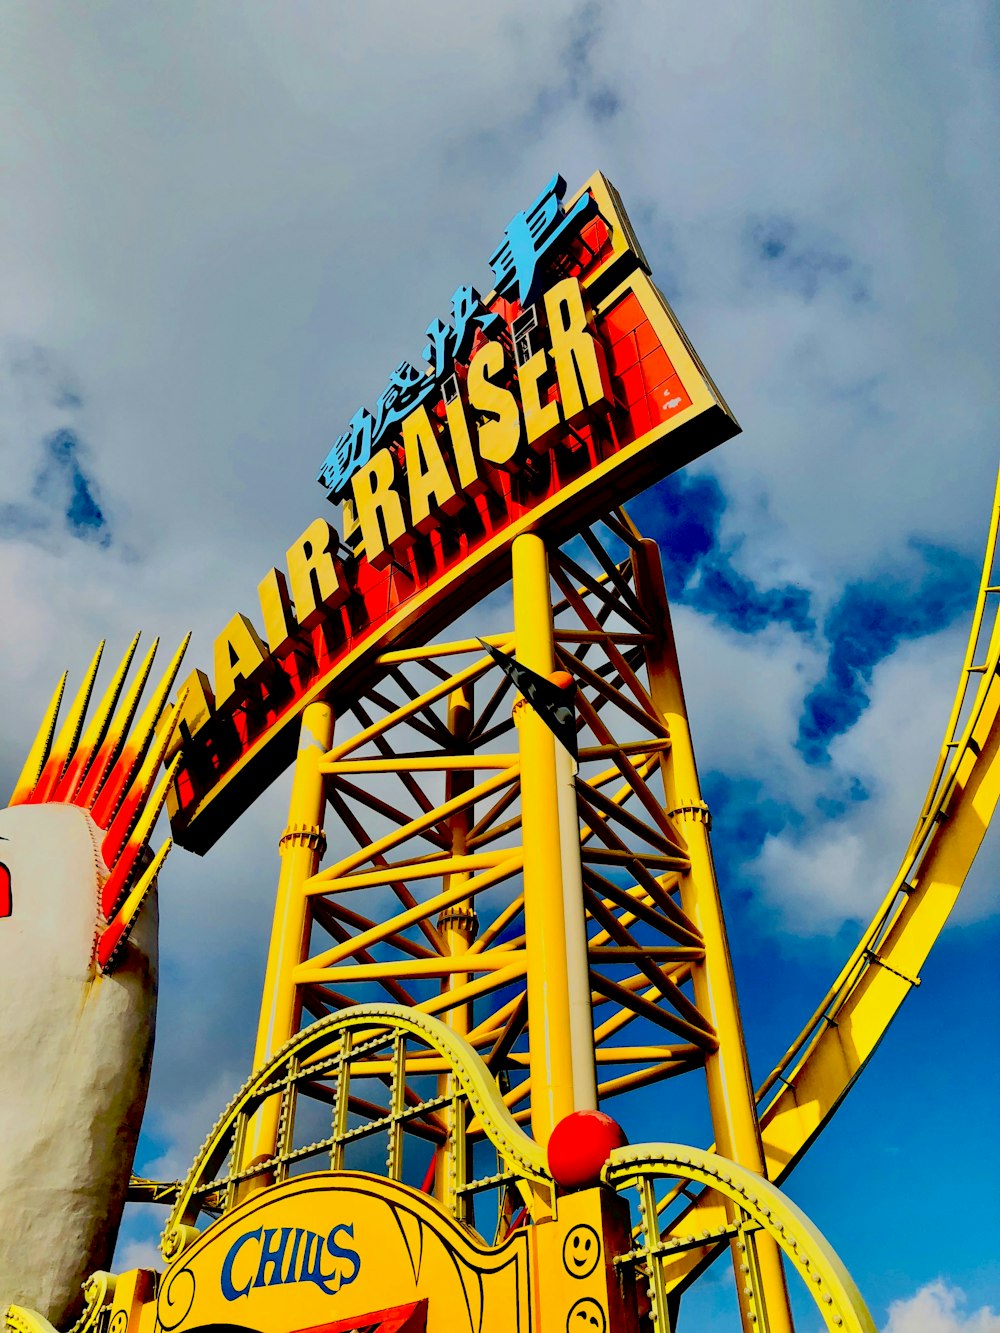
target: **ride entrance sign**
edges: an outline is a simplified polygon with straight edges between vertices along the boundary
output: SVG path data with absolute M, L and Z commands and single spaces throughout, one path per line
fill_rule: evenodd
M 594 519 L 738 432 L 738 426 L 655 285 L 615 189 L 599 173 L 564 207 L 564 183 L 557 175 L 530 207 L 513 218 L 491 260 L 497 288 L 482 299 L 472 286 L 459 287 L 452 299 L 451 323 L 435 320 L 427 328 L 426 371 L 403 362 L 372 409 L 361 408 L 338 437 L 318 476 L 330 499 L 343 504 L 342 532 L 320 517 L 287 552 L 285 568 L 268 570 L 259 584 L 260 629 L 243 613 L 234 616 L 215 642 L 213 678 L 198 670 L 188 679 L 175 746 L 184 750 L 168 803 L 173 835 L 181 845 L 203 854 L 294 757 L 299 715 L 309 702 L 325 698 L 334 708 L 380 676 L 379 655 L 435 633 L 509 578 L 511 542 L 529 530 L 557 542 L 588 526 Z

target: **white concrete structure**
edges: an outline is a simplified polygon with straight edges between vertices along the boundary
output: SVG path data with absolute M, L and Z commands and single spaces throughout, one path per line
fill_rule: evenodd
M 154 889 L 112 975 L 100 976 L 93 957 L 100 926 L 99 889 L 108 872 L 100 854 L 101 833 L 87 812 L 72 805 L 21 805 L 0 811 L 0 860 L 10 871 L 11 913 L 0 918 L 0 1313 L 10 1302 L 37 1310 L 62 1329 L 74 1319 L 81 1305 L 80 1283 L 93 1271 L 110 1267 L 146 1098 L 154 1034 L 157 982 L 157 909 Z

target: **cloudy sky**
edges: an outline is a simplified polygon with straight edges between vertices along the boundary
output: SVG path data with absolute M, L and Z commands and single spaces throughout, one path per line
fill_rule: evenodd
M 489 286 L 487 260 L 506 222 L 558 169 L 574 188 L 599 167 L 619 186 L 659 281 L 745 431 L 634 508 L 665 552 L 757 1076 L 765 1074 L 819 997 L 891 879 L 922 797 L 957 677 L 995 479 L 997 30 L 981 0 L 653 3 L 355 4 L 0 2 L 0 382 L 1 776 L 8 791 L 52 684 L 64 666 L 79 671 L 100 637 L 122 649 L 135 627 L 175 640 L 193 628 L 192 664 L 208 664 L 213 637 L 310 520 L 329 511 L 313 479 L 334 437 L 402 357 L 418 355 L 422 331 L 460 281 Z M 1000 1269 L 989 1234 L 995 1218 L 1000 840 L 990 839 L 915 993 L 849 1102 L 787 1186 L 833 1241 L 890 1333 L 996 1333 Z M 175 851 L 161 890 L 163 970 L 157 1064 L 140 1166 L 177 1174 L 247 1070 L 286 791 L 279 783 L 205 861 Z M 123 1260 L 141 1258 L 161 1219 L 139 1211 L 127 1220 Z

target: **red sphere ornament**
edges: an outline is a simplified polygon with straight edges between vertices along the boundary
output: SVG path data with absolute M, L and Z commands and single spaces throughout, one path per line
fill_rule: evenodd
M 547 1154 L 549 1168 L 556 1183 L 564 1189 L 571 1190 L 592 1186 L 598 1183 L 601 1171 L 613 1150 L 627 1144 L 628 1140 L 622 1128 L 612 1117 L 598 1110 L 581 1110 L 569 1114 L 555 1126 L 548 1143 Z

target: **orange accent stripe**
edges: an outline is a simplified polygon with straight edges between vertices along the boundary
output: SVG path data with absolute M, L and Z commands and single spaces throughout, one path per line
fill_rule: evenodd
M 147 843 L 165 801 L 168 789 L 173 781 L 182 756 L 178 754 L 171 763 L 151 800 L 145 803 L 135 827 L 124 846 L 119 846 L 113 855 L 113 868 L 101 891 L 101 905 L 104 916 L 109 919 L 117 909 L 143 850 Z M 104 851 L 102 846 L 105 864 L 112 865 Z M 161 756 L 157 756 L 154 772 L 158 769 Z
M 164 755 L 172 737 L 176 720 L 180 715 L 179 705 L 169 705 L 164 713 L 163 724 L 156 744 L 148 753 L 140 768 L 136 779 L 124 797 L 114 818 L 108 827 L 102 843 L 102 853 L 106 866 L 112 868 L 132 832 L 155 781 Z
M 75 750 L 105 645 L 103 640 L 99 646 L 46 762 L 39 780 L 30 799 L 32 803 L 40 803 L 51 800 L 55 788 Z
M 130 753 L 126 741 L 141 696 L 146 684 L 160 641 L 157 637 L 148 651 L 114 719 L 106 739 L 94 761 L 76 798 L 76 803 L 86 808 L 92 808 L 119 757 Z
M 97 962 L 102 973 L 113 971 L 117 956 L 127 940 L 149 893 L 172 845 L 172 840 L 168 839 L 161 847 L 118 911 L 100 936 L 97 948 Z
M 131 740 L 135 756 L 130 764 L 118 764 L 108 777 L 92 810 L 94 820 L 102 828 L 109 829 L 136 773 L 136 769 L 142 764 L 153 737 L 190 638 L 190 632 L 182 642 L 153 696 L 144 710 Z M 155 767 L 147 782 L 149 786 L 155 773 Z
M 48 756 L 69 672 L 64 672 L 53 694 L 43 719 L 14 788 L 9 805 L 18 805 L 28 802 L 42 772 Z
M 93 717 L 89 723 L 63 776 L 58 783 L 53 793 L 52 799 L 65 802 L 73 802 L 98 748 L 106 735 L 110 721 L 139 642 L 140 634 L 136 633 L 103 696 Z

